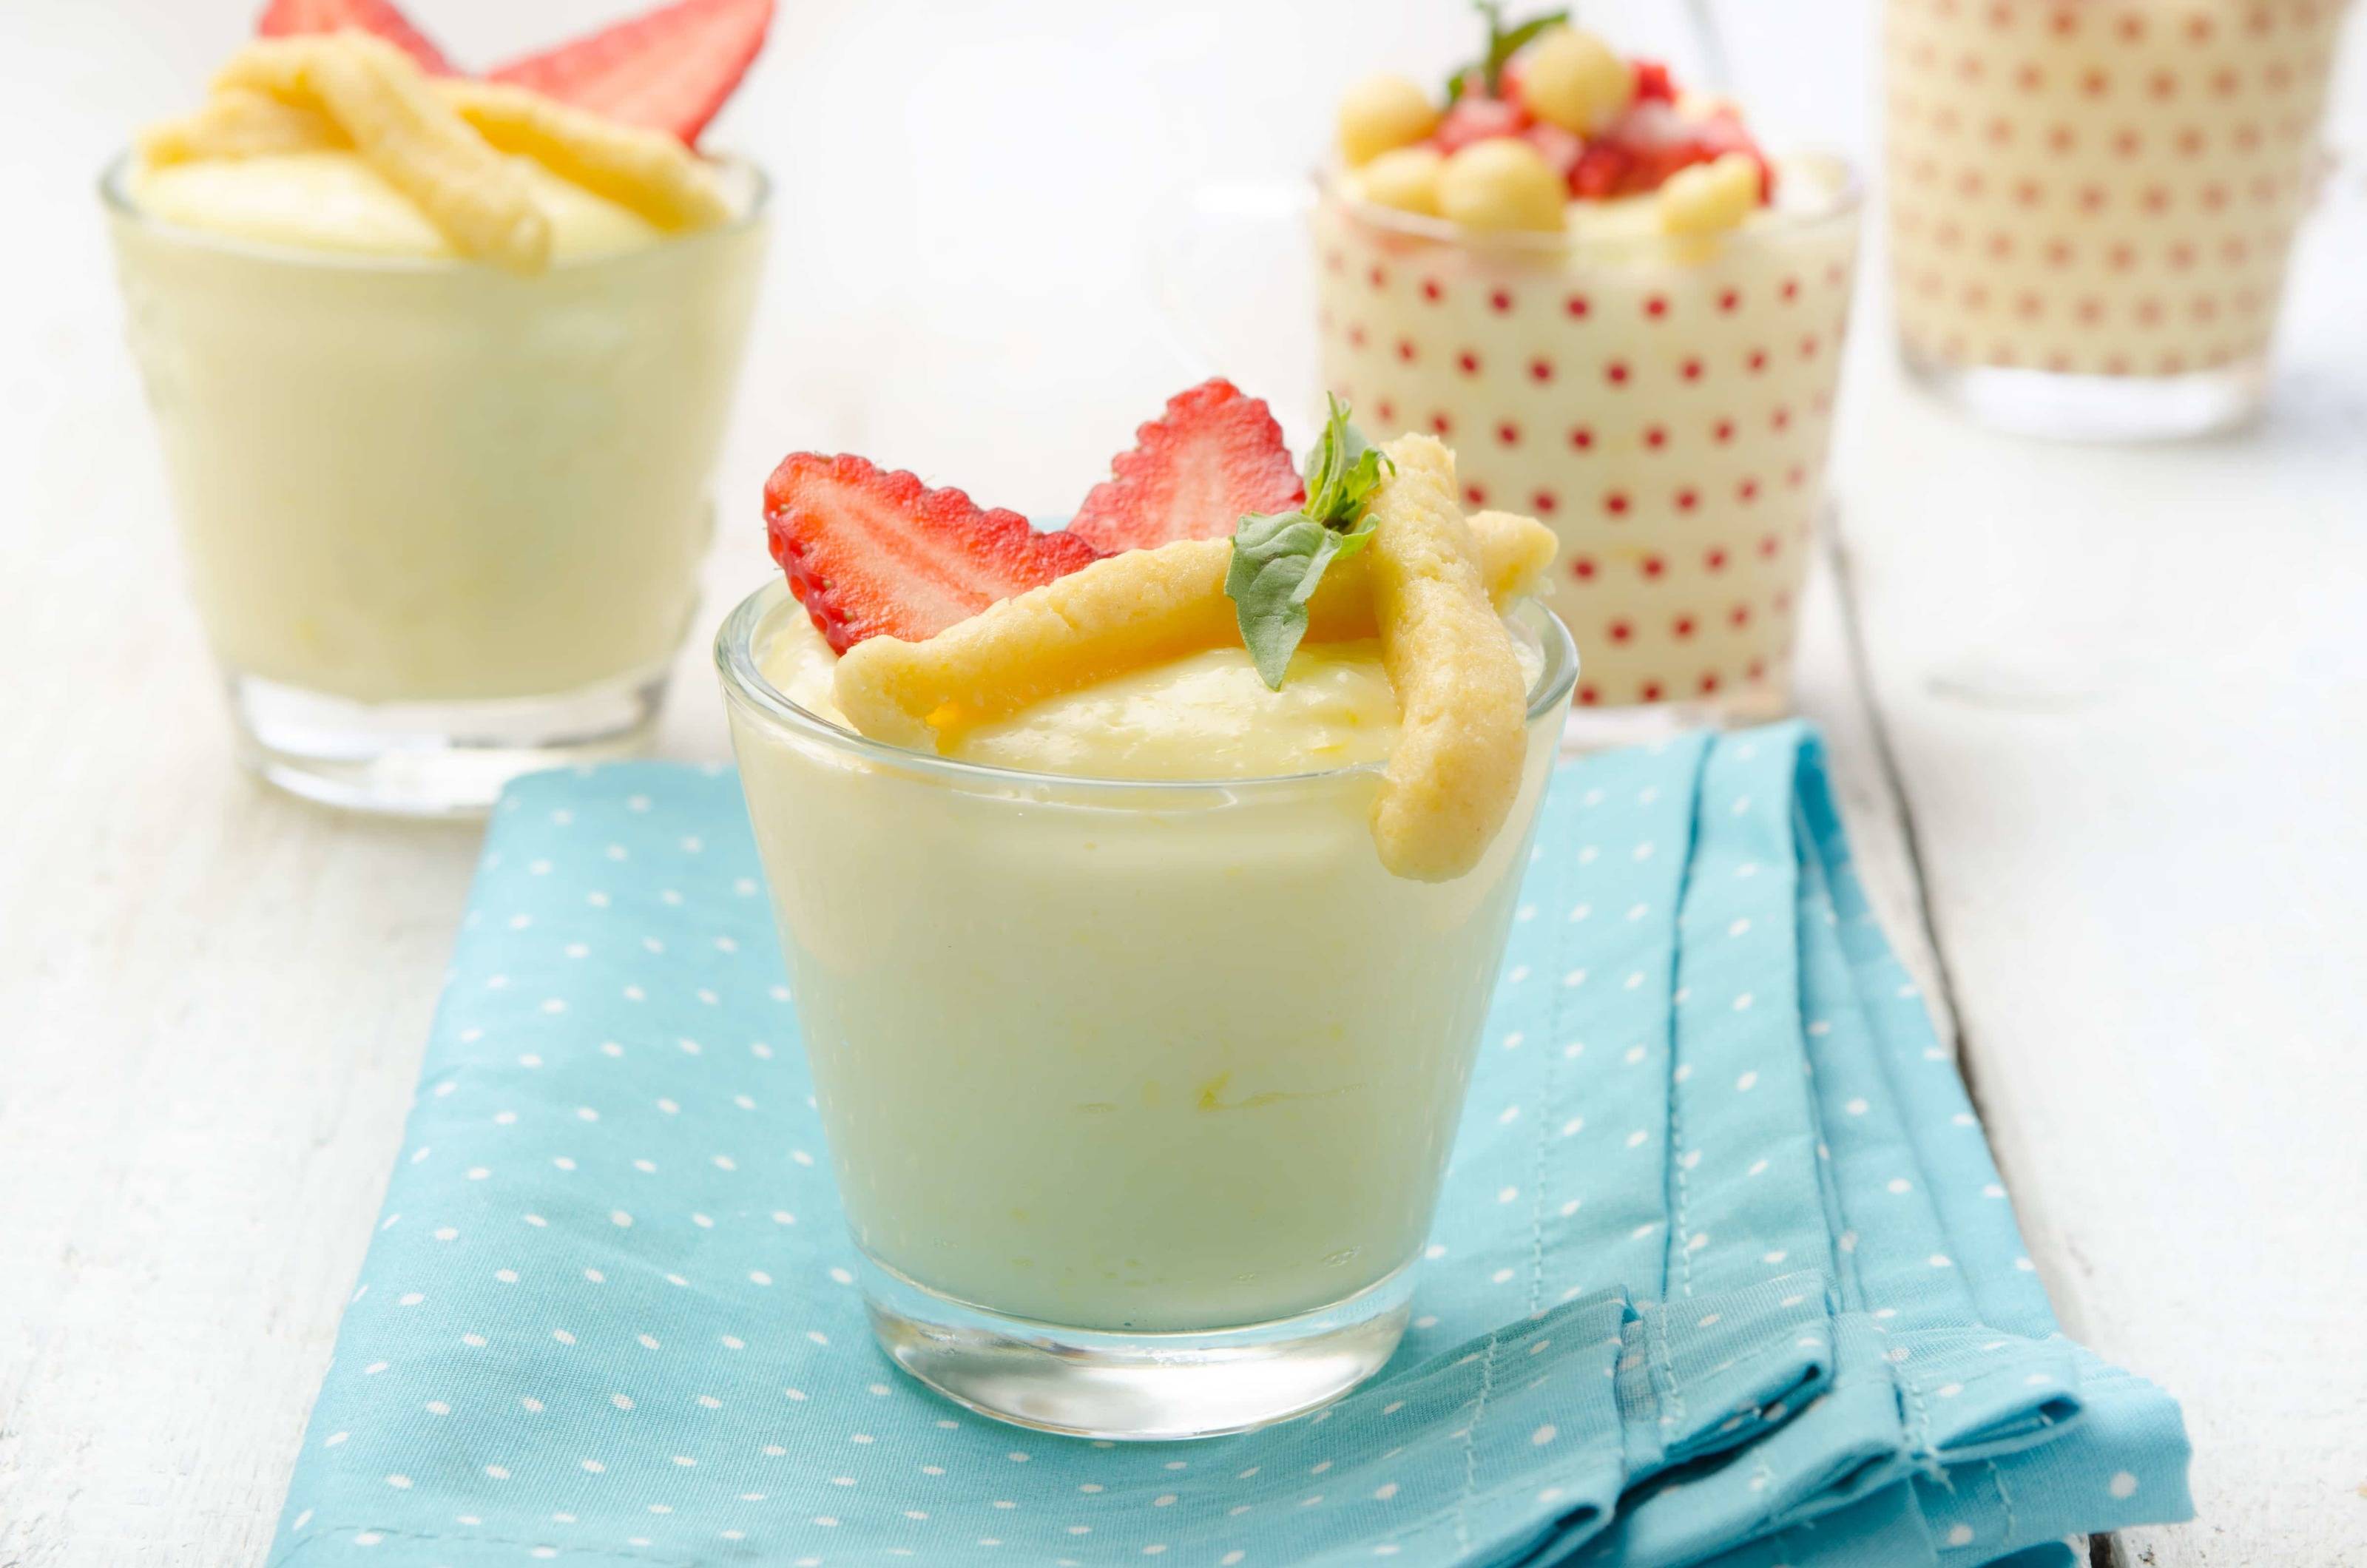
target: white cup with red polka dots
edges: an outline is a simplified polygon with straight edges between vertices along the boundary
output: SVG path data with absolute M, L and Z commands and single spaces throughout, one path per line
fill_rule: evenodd
M 1552 525 L 1564 543 L 1546 603 L 1569 627 L 1582 657 L 1573 736 L 1618 740 L 1693 722 L 1754 722 L 1787 712 L 1796 605 L 1818 513 L 1858 237 L 1859 186 L 1840 159 L 1806 155 L 1778 162 L 1777 201 L 1738 231 L 1694 240 L 1645 231 L 1479 235 L 1429 219 L 1357 202 L 1320 181 L 1313 208 L 1321 378 L 1376 438 L 1409 430 L 1435 433 L 1455 447 L 1466 506 L 1529 513 Z
M 2243 422 L 2260 406 L 2291 242 L 2323 178 L 2321 127 L 2331 62 L 2349 0 L 1886 0 L 1884 48 L 1892 288 L 1903 352 L 1913 373 L 1976 416 L 2005 428 L 2072 438 L 2125 439 L 2197 434 Z

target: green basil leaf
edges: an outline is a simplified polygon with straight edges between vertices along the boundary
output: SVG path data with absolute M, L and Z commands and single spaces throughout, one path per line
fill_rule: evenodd
M 1224 590 L 1236 604 L 1237 622 L 1258 671 L 1270 689 L 1279 690 L 1308 625 L 1307 605 L 1331 561 L 1351 557 L 1367 545 L 1377 525 L 1370 511 L 1371 499 L 1392 468 L 1386 455 L 1371 446 L 1351 421 L 1348 404 L 1331 398 L 1325 427 L 1308 451 L 1303 474 L 1308 500 L 1297 512 L 1245 515 L 1238 520 Z
M 1393 470 L 1393 467 L 1385 454 L 1369 449 L 1360 454 L 1353 468 L 1342 478 L 1335 512 L 1324 520 L 1333 525 L 1351 525 L 1362 519 L 1372 497 Z
M 1569 23 L 1569 12 L 1566 7 L 1541 14 L 1507 28 L 1504 23 L 1501 0 L 1473 0 L 1474 8 L 1479 12 L 1487 26 L 1487 47 L 1479 59 L 1456 70 L 1448 80 L 1444 97 L 1450 107 L 1471 89 L 1471 78 L 1476 74 L 1489 96 L 1501 96 L 1502 71 L 1512 55 L 1548 28 Z
M 1348 407 L 1335 396 L 1329 396 L 1326 425 L 1309 449 L 1303 470 L 1307 499 L 1301 510 L 1316 521 L 1330 523 L 1339 503 L 1339 490 L 1347 470 L 1361 449 L 1362 438 L 1348 422 Z
M 1243 516 L 1237 529 L 1224 592 L 1234 602 L 1242 638 L 1263 682 L 1273 690 L 1280 690 L 1291 658 L 1303 637 L 1308 625 L 1307 603 L 1330 560 L 1337 555 L 1339 536 L 1301 513 Z

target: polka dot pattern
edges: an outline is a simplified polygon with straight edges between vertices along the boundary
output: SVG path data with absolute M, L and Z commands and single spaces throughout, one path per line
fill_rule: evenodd
M 1533 514 L 1555 528 L 1564 547 L 1546 600 L 1569 626 L 1581 654 L 1580 705 L 1714 701 L 1750 716 L 1784 711 L 1796 605 L 1820 499 L 1854 260 L 1856 213 L 1736 236 L 1713 256 L 1674 262 L 1651 246 L 1612 246 L 1545 257 L 1421 241 L 1374 226 L 1329 198 L 1316 213 L 1322 373 L 1369 433 L 1430 432 L 1455 446 L 1466 505 Z
M 1886 128 L 1894 288 L 1901 334 L 1910 351 L 1950 363 L 2114 376 L 2169 377 L 2254 360 L 2269 347 L 2293 230 L 2315 197 L 2320 122 L 2343 0 L 1890 0 L 1886 9 Z
M 1381 1378 L 1316 1416 L 1234 1439 L 1126 1447 L 1025 1434 L 940 1402 L 896 1371 L 872 1345 L 734 778 L 647 763 L 523 781 L 497 812 L 393 1180 L 298 1464 L 273 1561 L 454 1568 L 512 1562 L 1087 1564 L 1506 1562 L 1548 1536 L 1579 1561 L 1816 1562 L 1851 1530 L 1968 1530 L 1988 1557 L 2062 1531 L 2178 1515 L 2185 1456 L 2174 1404 L 2059 1339 L 1958 1081 L 1857 894 L 1811 739 L 1793 727 L 1590 759 L 1561 773 L 1542 821 L 1403 1351 Z

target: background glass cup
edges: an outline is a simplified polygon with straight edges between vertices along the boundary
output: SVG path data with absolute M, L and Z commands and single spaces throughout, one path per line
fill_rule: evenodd
M 1749 228 L 1698 242 L 1641 231 L 1597 237 L 1473 234 L 1449 224 L 1355 201 L 1320 180 L 1313 210 L 1323 384 L 1350 401 L 1375 439 L 1423 429 L 1455 445 L 1467 507 L 1495 506 L 1537 516 L 1557 531 L 1564 547 L 1546 603 L 1568 624 L 1583 657 L 1573 736 L 1611 741 L 1699 723 L 1756 722 L 1788 712 L 1795 614 L 1821 502 L 1858 236 L 1858 186 L 1840 160 L 1814 155 L 1784 160 L 1784 203 Z
M 227 684 L 243 761 L 293 794 L 348 807 L 437 817 L 481 812 L 518 772 L 638 750 L 650 738 L 672 657 L 688 628 L 711 528 L 708 492 L 759 281 L 766 181 L 744 163 L 723 166 L 740 217 L 636 252 L 561 264 L 529 277 L 463 262 L 389 259 L 262 245 L 166 224 L 142 214 L 126 188 L 127 159 L 102 179 L 132 347 L 154 410 L 193 597 Z
M 876 1333 L 900 1365 L 965 1404 L 1019 1424 L 1108 1438 L 1177 1438 L 1242 1429 L 1307 1410 L 1343 1393 L 1384 1364 L 1404 1328 L 1412 1265 L 1424 1244 L 1575 674 L 1575 652 L 1559 625 L 1532 603 L 1511 618 L 1544 658 L 1531 694 L 1524 784 L 1510 819 L 1476 870 L 1444 885 L 1399 880 L 1381 870 L 1367 824 L 1381 766 L 1224 783 L 1093 782 L 953 761 L 867 741 L 796 707 L 762 673 L 772 637 L 803 609 L 776 582 L 734 611 L 716 645 L 735 748 L 787 959 L 798 1018 Z
M 2187 436 L 2238 423 L 2259 408 L 2293 231 L 2314 200 L 2325 164 L 2319 131 L 2345 0 L 1886 0 L 1884 42 L 1893 290 L 1905 362 L 1921 381 L 1986 423 L 2023 433 L 2090 439 Z

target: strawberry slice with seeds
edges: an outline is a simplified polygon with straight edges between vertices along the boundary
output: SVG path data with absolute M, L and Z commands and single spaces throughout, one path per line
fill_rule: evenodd
M 255 25 L 261 37 L 284 37 L 359 29 L 393 43 L 406 51 L 430 74 L 450 75 L 459 73 L 436 46 L 388 0 L 271 0 Z
M 1229 537 L 1241 515 L 1288 511 L 1306 498 L 1298 469 L 1264 400 L 1248 396 L 1224 378 L 1214 378 L 1170 399 L 1161 418 L 1138 428 L 1136 446 L 1112 460 L 1113 478 L 1091 491 L 1066 530 L 1104 553 L 1159 547 L 1180 539 Z
M 929 489 L 912 472 L 882 470 L 859 457 L 793 453 L 777 467 L 765 486 L 765 512 L 772 553 L 816 626 L 838 653 L 876 635 L 923 640 L 1000 601 L 1057 579 L 1100 558 L 1083 538 L 1062 533 L 1039 533 L 1014 511 L 981 509 L 959 489 Z
M 668 131 L 692 144 L 737 86 L 764 42 L 774 10 L 773 0 L 682 0 L 544 52 L 510 62 L 488 73 L 492 80 L 520 85 L 614 120 Z

